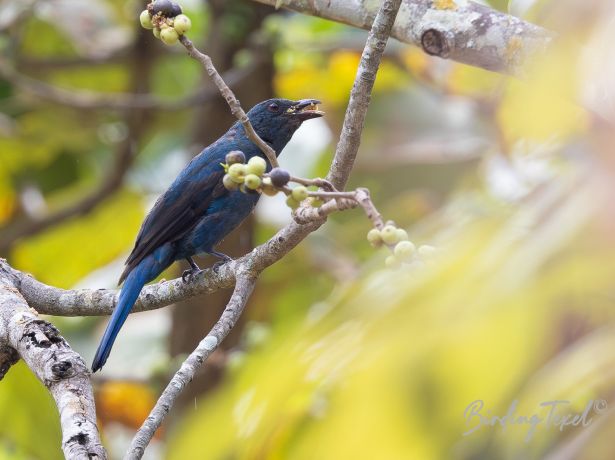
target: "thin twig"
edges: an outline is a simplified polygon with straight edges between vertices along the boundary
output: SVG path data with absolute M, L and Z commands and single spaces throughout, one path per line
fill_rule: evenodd
M 198 369 L 226 337 L 231 330 L 237 323 L 254 288 L 256 279 L 252 277 L 238 274 L 234 291 L 227 305 L 220 318 L 207 335 L 187 358 L 171 380 L 159 398 L 155 406 L 133 439 L 129 449 L 125 456 L 127 460 L 140 459 L 143 455 L 144 451 L 181 392 L 194 377 Z
M 217 71 L 210 57 L 199 51 L 193 44 L 191 40 L 182 34 L 180 41 L 187 50 L 189 55 L 202 64 L 207 73 L 226 101 L 230 108 L 232 113 L 243 126 L 247 136 L 253 143 L 257 145 L 266 156 L 273 168 L 278 166 L 276 153 L 271 146 L 262 140 L 254 130 L 246 114 L 232 91 Z
M 293 182 L 298 183 L 305 186 L 316 186 L 325 190 L 333 192 L 338 190 L 327 180 L 320 178 L 316 178 L 310 179 L 297 177 L 290 175 L 290 181 Z

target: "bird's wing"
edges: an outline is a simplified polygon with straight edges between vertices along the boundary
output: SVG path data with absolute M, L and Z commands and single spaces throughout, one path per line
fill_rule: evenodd
M 119 280 L 120 284 L 133 269 L 146 257 L 159 247 L 167 243 L 179 240 L 191 230 L 206 213 L 212 201 L 227 192 L 222 183 L 224 172 L 222 168 L 218 167 L 210 171 L 201 178 L 187 177 L 181 184 L 181 190 L 172 187 L 159 198 L 145 220 L 139 232 L 133 249 L 126 262 L 126 267 Z

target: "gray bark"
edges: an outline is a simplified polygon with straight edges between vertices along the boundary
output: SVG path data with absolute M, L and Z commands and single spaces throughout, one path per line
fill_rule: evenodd
M 533 54 L 544 51 L 554 38 L 554 34 L 545 29 L 512 16 L 491 9 L 483 5 L 467 0 L 444 1 L 438 2 L 430 0 L 403 0 L 391 36 L 402 42 L 418 46 L 429 54 L 497 72 L 514 74 L 518 73 L 520 65 Z M 255 0 L 261 3 L 272 5 L 281 4 L 285 8 L 302 13 L 320 17 L 364 29 L 370 29 L 380 2 L 365 0 L 285 0 L 281 2 L 274 0 Z

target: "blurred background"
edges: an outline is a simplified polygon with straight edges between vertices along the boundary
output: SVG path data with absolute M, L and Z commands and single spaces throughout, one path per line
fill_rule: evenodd
M 365 239 L 370 223 L 358 209 L 337 215 L 284 259 L 265 271 L 240 323 L 184 393 L 144 457 L 150 459 L 614 459 L 615 357 L 615 131 L 614 10 L 609 1 L 493 1 L 490 6 L 519 15 L 561 34 L 553 46 L 515 78 L 433 58 L 412 47 L 391 40 L 378 76 L 357 163 L 349 187 L 367 186 L 383 215 L 407 229 L 413 242 L 438 248 L 432 259 L 395 271 L 384 269 L 385 250 L 373 250 Z M 142 1 L 0 0 L 0 256 L 45 283 L 64 288 L 114 288 L 145 213 L 190 158 L 228 129 L 233 120 L 225 103 L 181 46 L 167 47 L 138 25 Z M 246 109 L 267 97 L 321 98 L 326 117 L 305 123 L 285 150 L 280 163 L 298 176 L 325 176 L 332 157 L 366 32 L 244 0 L 184 0 L 181 4 L 194 23 L 190 36 L 211 57 Z M 230 293 L 224 291 L 157 311 L 131 315 L 103 372 L 93 376 L 103 440 L 112 458 L 119 458 L 174 371 L 216 320 Z M 0 384 L 0 459 L 61 459 L 59 420 L 51 397 L 23 364 L 18 364 Z M 222 244 L 223 252 L 240 257 L 291 220 L 283 198 L 263 197 L 254 216 Z M 482 426 L 466 410 L 476 400 L 484 401 L 483 416 L 504 416 L 516 400 L 515 417 L 548 416 L 542 402 L 566 400 L 557 410 L 558 417 L 587 411 L 588 426 L 560 427 L 544 420 L 530 437 L 528 424 Z M 49 318 L 89 364 L 107 318 Z M 163 277 L 177 277 L 186 267 L 175 265 Z

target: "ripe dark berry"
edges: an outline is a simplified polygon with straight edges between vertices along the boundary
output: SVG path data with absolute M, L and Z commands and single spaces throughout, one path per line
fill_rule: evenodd
M 182 13 L 181 7 L 176 3 L 170 0 L 155 0 L 152 5 L 152 15 L 159 13 L 168 18 L 172 18 Z
M 272 184 L 276 187 L 282 187 L 286 185 L 290 180 L 290 176 L 289 172 L 281 168 L 273 168 L 269 174 Z
M 228 165 L 231 165 L 237 163 L 245 163 L 246 159 L 244 153 L 238 150 L 235 150 L 230 152 L 226 155 L 225 160 Z

